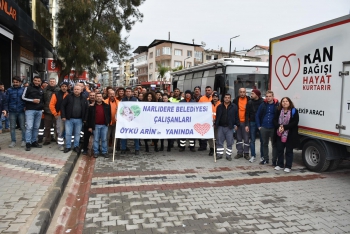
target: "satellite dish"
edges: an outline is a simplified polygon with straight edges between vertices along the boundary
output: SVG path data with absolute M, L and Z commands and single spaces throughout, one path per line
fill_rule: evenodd
M 200 47 L 205 47 L 206 45 L 206 44 L 203 40 L 201 43 L 202 46 Z

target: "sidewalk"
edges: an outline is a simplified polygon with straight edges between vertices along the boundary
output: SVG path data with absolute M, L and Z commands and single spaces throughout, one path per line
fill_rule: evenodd
M 57 205 L 60 199 L 67 182 L 77 160 L 77 154 L 71 152 L 66 154 L 59 150 L 57 145 L 54 141 L 50 145 L 39 148 L 34 148 L 30 151 L 25 151 L 24 147 L 20 147 L 20 131 L 16 129 L 17 137 L 17 144 L 15 148 L 8 147 L 11 141 L 9 132 L 0 134 L 0 199 L 0 233 L 40 233 L 46 229 Z

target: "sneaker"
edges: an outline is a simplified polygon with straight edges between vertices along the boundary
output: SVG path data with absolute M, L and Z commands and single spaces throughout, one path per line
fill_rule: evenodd
M 278 170 L 278 171 L 282 169 L 284 169 L 278 166 L 277 165 L 274 169 L 274 170 Z
M 31 144 L 30 143 L 26 143 L 26 148 L 25 149 L 26 151 L 30 151 L 31 149 Z
M 284 172 L 288 173 L 292 171 L 291 170 L 290 168 L 286 168 L 285 167 Z
M 105 153 L 101 155 L 103 156 L 101 157 L 108 158 L 109 158 L 109 155 L 106 153 Z
M 238 159 L 243 157 L 243 154 L 238 153 L 234 158 L 234 159 Z
M 39 145 L 38 142 L 36 142 L 36 141 L 32 143 L 31 146 L 37 148 L 42 148 L 42 145 Z
M 256 161 L 256 157 L 254 156 L 252 156 L 249 161 L 251 163 L 255 162 Z
M 73 151 L 74 149 L 74 152 L 79 153 L 80 153 L 80 150 L 78 146 L 74 147 Z
M 26 142 L 24 141 L 21 142 L 21 147 L 25 147 L 26 146 Z
M 61 151 L 64 151 L 64 146 L 62 145 L 57 148 Z
M 260 157 L 260 162 L 264 161 L 264 157 Z
M 264 160 L 260 162 L 260 165 L 264 165 L 269 164 L 269 161 Z
M 230 156 L 225 158 L 229 161 L 232 161 L 232 157 Z
M 10 143 L 9 148 L 14 148 L 16 146 L 16 142 L 11 142 L 11 145 Z
M 250 160 L 250 158 L 249 153 L 244 153 L 244 157 L 246 160 Z

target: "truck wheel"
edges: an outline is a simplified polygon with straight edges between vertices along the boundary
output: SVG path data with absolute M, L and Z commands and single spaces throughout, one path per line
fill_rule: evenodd
M 342 159 L 338 159 L 334 160 L 331 160 L 330 165 L 328 169 L 328 171 L 332 171 L 336 170 L 339 165 L 342 161 Z
M 308 141 L 304 146 L 302 152 L 302 158 L 305 165 L 309 170 L 317 172 L 321 172 L 325 171 L 329 168 L 330 162 L 330 161 L 326 159 L 326 150 L 324 146 L 315 141 Z

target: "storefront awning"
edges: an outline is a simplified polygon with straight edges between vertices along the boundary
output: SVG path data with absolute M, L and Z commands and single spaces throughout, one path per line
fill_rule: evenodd
M 14 35 L 13 35 L 12 31 L 11 31 L 5 27 L 0 24 L 0 34 L 1 34 L 10 39 L 11 40 L 13 40 Z

